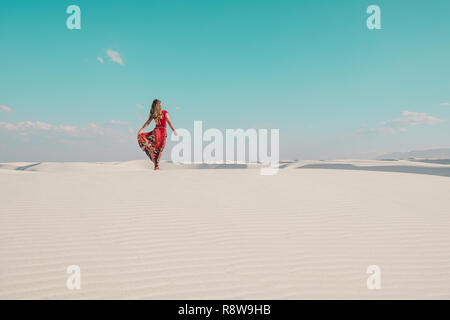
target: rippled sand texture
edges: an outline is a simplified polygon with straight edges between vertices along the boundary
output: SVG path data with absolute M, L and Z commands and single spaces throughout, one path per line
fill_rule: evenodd
M 164 163 L 160 172 L 151 171 L 148 160 L 119 163 L 18 163 L 0 164 L 0 298 L 6 299 L 279 299 L 332 298 L 347 299 L 450 298 L 450 179 L 445 173 L 450 165 L 417 162 L 349 161 L 336 162 L 330 167 L 323 167 L 323 162 L 285 162 L 276 176 L 262 176 L 252 166 L 236 167 L 180 166 Z M 67 290 L 66 267 L 77 264 L 81 269 L 81 290 Z M 366 269 L 369 265 L 378 265 L 381 269 L 381 290 L 368 290 Z M 394 165 L 420 168 L 411 172 L 391 170 Z M 365 170 L 364 167 L 389 166 L 388 170 Z M 423 167 L 442 174 L 423 174 Z

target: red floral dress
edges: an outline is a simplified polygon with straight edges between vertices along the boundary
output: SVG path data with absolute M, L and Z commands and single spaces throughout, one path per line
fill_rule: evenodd
M 151 132 L 145 133 L 138 135 L 138 142 L 140 147 L 147 155 L 157 168 L 160 158 L 165 146 L 167 133 L 166 128 L 167 123 L 166 119 L 167 111 L 163 109 L 162 116 L 159 122 L 156 126 Z M 148 141 L 148 145 L 146 142 L 144 138 Z

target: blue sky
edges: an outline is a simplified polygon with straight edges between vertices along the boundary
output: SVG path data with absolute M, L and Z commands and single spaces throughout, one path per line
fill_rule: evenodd
M 97 161 L 143 159 L 145 155 L 137 147 L 136 132 L 146 119 L 150 103 L 155 97 L 161 99 L 177 128 L 193 129 L 193 120 L 202 120 L 205 128 L 280 128 L 281 158 L 311 159 L 344 157 L 362 153 L 402 151 L 450 146 L 450 40 L 450 4 L 449 0 L 417 1 L 312 0 L 308 1 L 166 1 L 25 1 L 0 2 L 0 161 Z M 72 3 L 81 7 L 81 30 L 68 30 L 66 8 Z M 381 8 L 381 30 L 368 30 L 366 8 L 375 3 Z

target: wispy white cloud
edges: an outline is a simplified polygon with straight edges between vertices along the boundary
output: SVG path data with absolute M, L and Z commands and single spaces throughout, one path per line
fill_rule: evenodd
M 123 61 L 121 57 L 119 52 L 112 50 L 107 50 L 106 53 L 110 58 L 111 60 L 112 61 L 121 65 L 123 65 Z
M 3 112 L 9 113 L 13 111 L 12 110 L 10 107 L 4 105 L 0 105 L 0 111 Z
M 443 102 L 439 104 L 442 106 L 450 106 L 450 102 Z
M 112 120 L 104 124 L 96 123 L 92 123 L 82 126 L 59 124 L 56 125 L 40 121 L 23 121 L 15 123 L 0 121 L 0 129 L 12 132 L 21 136 L 29 136 L 33 135 L 40 136 L 47 134 L 56 134 L 60 137 L 86 137 L 110 135 L 118 135 L 122 131 L 126 129 L 118 129 L 128 124 L 128 122 L 117 120 Z
M 97 59 L 100 63 L 104 64 L 104 61 L 102 57 L 97 57 Z
M 98 161 L 98 159 L 125 159 L 138 155 L 140 150 L 136 146 L 136 135 L 137 129 L 133 129 L 123 125 L 117 126 L 108 121 L 104 123 L 92 123 L 77 125 L 58 124 L 39 121 L 5 122 L 0 120 L 0 136 L 5 137 L 8 142 L 10 150 L 5 150 L 0 144 L 0 156 L 5 162 L 5 159 L 13 159 L 8 161 L 20 161 L 27 158 L 47 157 L 48 150 L 52 150 L 52 157 L 56 157 L 65 161 Z M 29 150 L 23 146 L 25 144 L 32 143 L 33 150 Z M 124 152 L 128 152 L 128 156 L 124 156 Z
M 376 128 L 365 128 L 360 130 L 350 135 L 356 136 L 360 136 L 373 134 L 386 135 L 391 135 L 400 132 L 406 132 L 409 127 L 418 126 L 432 126 L 440 123 L 445 121 L 445 120 L 429 115 L 423 111 L 422 113 L 418 112 L 408 111 L 406 110 L 402 112 L 402 116 L 398 118 L 384 121 L 380 122 Z
M 402 112 L 402 117 L 395 119 L 385 121 L 381 122 L 381 125 L 398 125 L 402 127 L 406 127 L 420 125 L 434 125 L 443 122 L 444 120 L 431 116 L 424 112 L 422 113 L 416 112 L 412 112 L 406 110 Z
M 144 106 L 140 104 L 136 104 L 137 108 L 142 109 L 146 108 Z
M 114 125 L 125 125 L 129 123 L 124 121 L 118 120 L 111 120 L 110 123 Z
M 39 121 L 31 122 L 33 121 L 24 121 L 13 124 L 15 123 L 4 122 L 0 122 L 0 128 L 2 128 L 11 131 L 26 131 L 35 130 L 48 131 L 69 132 L 74 132 L 77 130 L 77 126 L 61 125 L 54 125 L 47 123 Z

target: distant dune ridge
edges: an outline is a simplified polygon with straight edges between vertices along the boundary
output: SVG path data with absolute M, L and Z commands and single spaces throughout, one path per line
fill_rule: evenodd
M 376 159 L 398 159 L 400 160 L 413 158 L 428 159 L 450 159 L 450 148 L 440 148 L 442 149 L 419 150 L 407 152 L 397 152 L 385 154 L 376 157 Z
M 336 299 L 450 299 L 450 192 L 449 164 L 418 161 L 337 160 L 333 161 L 282 161 L 277 176 L 260 176 L 259 164 L 201 164 L 183 165 L 161 162 L 162 171 L 152 171 L 150 161 L 137 160 L 124 162 L 0 163 L 0 299 L 303 299 L 307 298 Z M 67 266 L 79 266 L 81 271 L 81 290 L 69 290 L 66 286 Z M 367 267 L 377 265 L 381 271 L 381 290 L 367 289 Z

